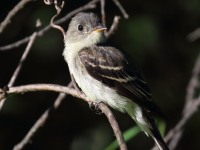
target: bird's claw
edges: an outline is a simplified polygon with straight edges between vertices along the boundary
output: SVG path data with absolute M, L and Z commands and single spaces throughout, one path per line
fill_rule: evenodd
M 90 102 L 89 105 L 90 109 L 96 113 L 96 114 L 101 115 L 103 113 L 101 109 L 99 108 L 99 104 L 102 102 L 97 103 L 93 102 Z

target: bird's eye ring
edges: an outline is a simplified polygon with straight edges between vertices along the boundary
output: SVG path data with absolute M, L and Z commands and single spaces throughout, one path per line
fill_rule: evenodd
M 83 31 L 83 26 L 79 24 L 77 27 L 79 31 Z

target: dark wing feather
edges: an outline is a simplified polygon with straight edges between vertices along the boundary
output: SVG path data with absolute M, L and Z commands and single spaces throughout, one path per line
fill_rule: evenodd
M 112 47 L 100 47 L 94 46 L 92 47 L 87 47 L 83 49 L 79 52 L 79 57 L 81 61 L 90 75 L 104 84 L 109 87 L 111 87 L 115 89 L 120 95 L 127 97 L 132 100 L 141 107 L 147 110 L 148 111 L 153 112 L 160 116 L 164 116 L 162 114 L 156 105 L 152 102 L 151 97 L 151 93 L 146 83 L 136 67 L 129 65 L 128 63 L 121 52 L 116 49 Z

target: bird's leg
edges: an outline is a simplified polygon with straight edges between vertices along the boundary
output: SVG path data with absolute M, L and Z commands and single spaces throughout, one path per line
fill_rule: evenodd
M 103 113 L 101 109 L 100 110 L 99 105 L 101 102 L 96 103 L 91 101 L 89 104 L 90 109 L 96 113 L 96 114 L 101 115 Z

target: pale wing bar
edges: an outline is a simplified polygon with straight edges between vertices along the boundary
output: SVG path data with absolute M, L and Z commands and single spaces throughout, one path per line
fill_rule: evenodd
M 164 116 L 162 114 L 156 105 L 152 102 L 151 97 L 151 93 L 146 83 L 143 79 L 139 72 L 137 70 L 133 70 L 124 57 L 121 52 L 116 49 L 112 47 L 106 47 L 106 49 L 103 47 L 92 46 L 94 47 L 87 47 L 83 49 L 79 52 L 79 57 L 84 66 L 90 75 L 104 84 L 109 87 L 111 87 L 115 89 L 118 93 L 131 99 L 140 106 L 145 108 L 150 111 L 154 112 L 159 115 Z

